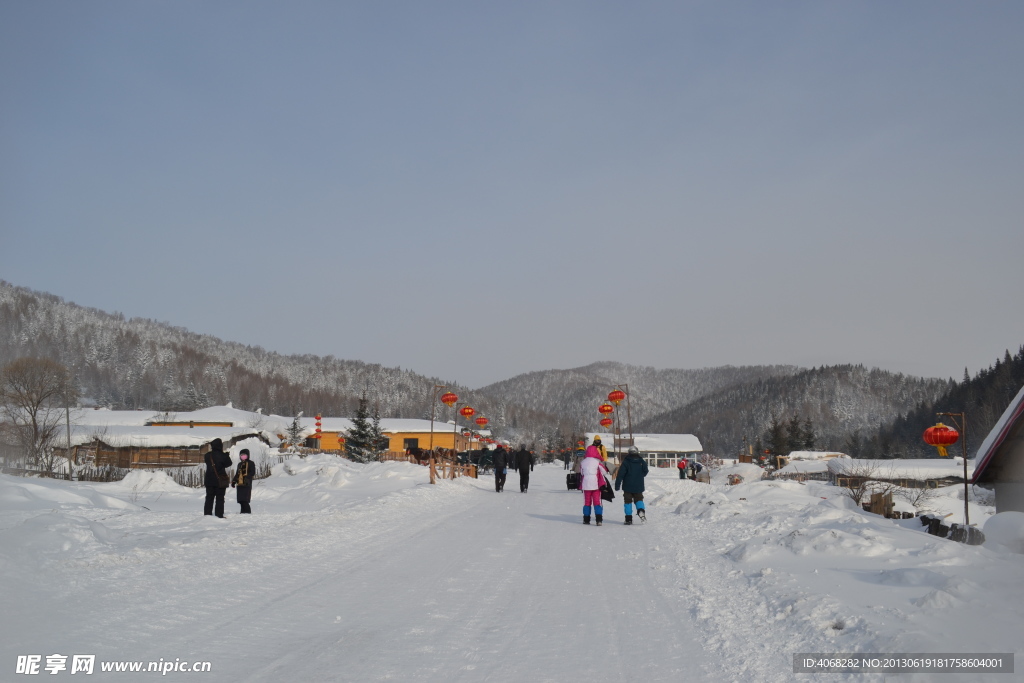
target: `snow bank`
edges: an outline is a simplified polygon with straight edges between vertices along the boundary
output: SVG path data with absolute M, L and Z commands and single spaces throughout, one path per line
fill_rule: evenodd
M 999 520 L 990 507 L 971 502 L 971 519 L 997 531 L 984 547 L 968 546 L 928 535 L 918 519 L 891 520 L 863 511 L 843 490 L 825 482 L 755 481 L 732 486 L 675 481 L 656 478 L 648 517 L 672 526 L 671 535 L 662 538 L 661 549 L 672 549 L 678 566 L 676 589 L 686 596 L 690 610 L 702 624 L 706 650 L 723 662 L 723 680 L 754 679 L 745 670 L 776 671 L 776 676 L 759 680 L 792 680 L 785 672 L 785 656 L 797 652 L 928 652 L 945 651 L 1009 652 L 1017 649 L 1019 614 L 1024 613 L 1024 597 L 1018 587 L 1023 558 L 1000 551 L 1024 545 L 1024 512 Z M 962 485 L 932 491 L 926 505 L 950 515 L 951 522 L 963 514 Z M 731 664 L 740 650 L 742 664 Z
M 995 550 L 1016 553 L 1024 553 L 1024 512 L 1008 511 L 996 514 L 988 519 L 985 523 L 983 529 L 986 538 L 985 547 Z

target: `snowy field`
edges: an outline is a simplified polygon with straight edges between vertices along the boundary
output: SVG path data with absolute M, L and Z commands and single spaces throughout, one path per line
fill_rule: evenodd
M 786 681 L 799 680 L 924 681 L 1024 680 L 1024 674 L 976 675 L 793 674 L 793 653 L 911 652 L 1015 652 L 1024 640 L 1024 555 L 998 546 L 970 547 L 926 535 L 917 520 L 891 521 L 861 511 L 836 488 L 819 483 L 763 482 L 726 486 L 720 474 L 711 485 L 679 480 L 670 470 L 653 470 L 648 480 L 648 525 L 624 527 L 621 497 L 605 508 L 605 527 L 581 525 L 582 493 L 565 491 L 562 465 L 537 466 L 528 494 L 521 494 L 513 471 L 504 493 L 496 494 L 490 477 L 428 485 L 426 468 L 404 463 L 356 465 L 329 455 L 282 463 L 254 489 L 251 516 L 241 516 L 229 489 L 226 520 L 202 516 L 203 491 L 179 487 L 164 475 L 138 472 L 118 483 L 79 483 L 0 476 L 0 680 L 31 680 L 15 673 L 18 655 L 42 655 L 39 675 L 55 681 L 71 675 L 71 655 L 95 654 L 93 680 L 318 681 Z M 102 662 L 160 662 L 210 662 L 209 673 L 102 672 Z M 67 655 L 67 669 L 51 675 L 44 669 L 49 655 Z M 972 521 L 983 522 L 994 510 L 972 503 Z M 936 507 L 963 509 L 953 490 Z

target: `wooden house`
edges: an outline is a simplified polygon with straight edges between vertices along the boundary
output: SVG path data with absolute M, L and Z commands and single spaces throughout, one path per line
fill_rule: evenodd
M 1024 512 L 1024 387 L 1022 387 L 988 435 L 977 452 L 972 483 L 993 486 L 995 493 L 996 513 L 1008 511 Z
M 963 458 L 899 459 L 869 459 L 835 458 L 826 461 L 830 480 L 834 485 L 844 487 L 856 487 L 868 480 L 891 483 L 904 488 L 939 488 L 963 482 Z
M 250 428 L 192 427 L 173 426 L 169 427 L 139 426 L 105 426 L 102 430 L 77 426 L 72 429 L 70 456 L 72 461 L 79 464 L 90 463 L 97 467 L 108 466 L 123 468 L 147 468 L 176 467 L 202 464 L 213 440 L 218 438 L 222 440 L 225 451 L 244 439 L 255 438 L 266 440 L 259 432 Z M 58 455 L 67 457 L 69 449 L 57 448 Z

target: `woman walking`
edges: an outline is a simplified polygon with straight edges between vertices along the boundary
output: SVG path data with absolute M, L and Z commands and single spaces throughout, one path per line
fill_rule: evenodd
M 606 482 L 605 475 L 608 471 L 606 466 L 597 447 L 591 445 L 586 451 L 581 467 L 582 480 L 581 487 L 584 493 L 583 523 L 590 525 L 592 505 L 596 518 L 596 525 L 601 526 L 603 522 L 603 508 L 600 489 Z
M 237 490 L 237 501 L 241 507 L 240 514 L 251 514 L 251 510 L 250 503 L 251 499 L 253 475 L 255 474 L 255 469 L 253 464 L 250 459 L 249 449 L 242 449 L 239 454 L 240 461 L 231 486 Z

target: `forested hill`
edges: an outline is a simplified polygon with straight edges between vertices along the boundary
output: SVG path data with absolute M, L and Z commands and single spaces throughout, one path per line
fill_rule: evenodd
M 935 457 L 935 449 L 925 444 L 922 436 L 925 429 L 940 420 L 951 425 L 950 420 L 936 416 L 938 412 L 966 413 L 968 457 L 973 457 L 983 441 L 1011 401 L 1024 385 L 1024 345 L 1013 355 L 1007 350 L 1004 357 L 971 378 L 966 369 L 963 380 L 950 386 L 947 391 L 933 401 L 923 401 L 908 413 L 880 429 L 851 434 L 845 446 L 848 453 L 867 458 L 912 457 Z M 950 451 L 960 455 L 961 444 L 957 443 Z
M 523 374 L 482 388 L 477 392 L 494 400 L 501 399 L 545 413 L 558 414 L 578 432 L 597 430 L 600 416 L 596 409 L 616 386 L 628 384 L 631 397 L 630 405 L 634 425 L 656 415 L 685 405 L 724 388 L 762 380 L 792 376 L 802 370 L 793 366 L 728 366 L 692 370 L 682 369 L 663 369 L 610 362 L 600 362 L 573 369 L 540 371 Z
M 462 395 L 473 396 L 454 383 L 400 369 L 315 355 L 283 355 L 252 346 L 222 340 L 149 319 L 132 318 L 75 305 L 53 295 L 36 292 L 0 281 L 0 366 L 20 356 L 48 357 L 72 367 L 85 395 L 105 406 L 122 409 L 187 410 L 230 401 L 240 408 L 293 415 L 300 411 L 345 416 L 354 414 L 358 398 L 365 389 L 371 402 L 379 404 L 382 417 L 429 417 L 431 391 L 434 384 L 448 384 Z M 515 414 L 515 407 L 506 407 L 505 414 Z
M 688 404 L 642 421 L 634 427 L 641 432 L 693 433 L 701 438 L 706 450 L 722 453 L 736 453 L 742 448 L 744 436 L 752 443 L 766 432 L 774 416 L 781 420 L 789 419 L 796 414 L 813 424 L 817 448 L 841 450 L 849 434 L 857 430 L 877 430 L 926 401 L 933 401 L 949 389 L 949 381 L 919 378 L 856 365 L 820 367 L 785 376 L 763 378 L 717 391 Z
M 0 280 L 0 365 L 22 356 L 50 357 L 72 368 L 85 396 L 104 406 L 123 409 L 186 410 L 232 401 L 237 407 L 287 415 L 320 413 L 350 417 L 363 391 L 384 417 L 429 417 L 433 385 L 445 383 L 489 418 L 500 435 L 524 442 L 561 442 L 575 433 L 597 429 L 597 407 L 615 386 L 629 384 L 634 431 L 694 433 L 701 437 L 708 452 L 736 453 L 745 435 L 752 441 L 763 434 L 773 416 L 788 420 L 794 413 L 813 422 L 818 447 L 839 449 L 865 456 L 926 454 L 919 435 L 937 410 L 968 411 L 970 447 L 975 448 L 1024 381 L 1024 349 L 997 362 L 993 367 L 962 383 L 910 377 L 851 365 L 805 370 L 790 366 L 719 367 L 694 370 L 666 370 L 607 362 L 571 369 L 527 373 L 471 392 L 455 383 L 401 369 L 314 355 L 285 355 L 192 332 L 169 324 L 78 306 L 55 296 L 18 287 Z M 444 421 L 450 416 L 444 408 L 436 414 Z

